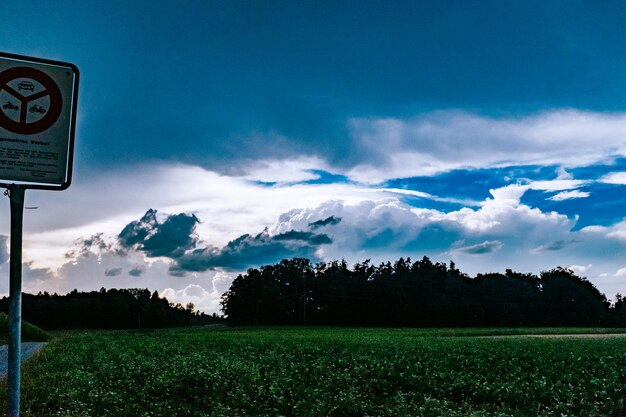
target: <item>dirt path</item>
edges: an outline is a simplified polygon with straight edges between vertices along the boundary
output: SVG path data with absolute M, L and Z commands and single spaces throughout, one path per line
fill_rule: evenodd
M 32 356 L 42 348 L 46 344 L 41 342 L 23 342 L 21 348 L 21 358 L 22 362 L 23 362 Z M 8 345 L 2 345 L 0 348 L 0 378 L 6 377 L 8 373 Z
M 597 334 L 592 333 L 588 334 L 530 334 L 508 335 L 479 336 L 477 337 L 498 339 L 505 338 L 520 338 L 524 337 L 537 338 L 622 338 L 626 337 L 626 333 L 599 333 Z

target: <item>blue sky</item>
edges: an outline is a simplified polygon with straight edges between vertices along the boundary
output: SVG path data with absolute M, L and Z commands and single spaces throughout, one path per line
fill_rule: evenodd
M 79 66 L 81 77 L 73 186 L 65 192 L 27 191 L 27 205 L 40 207 L 25 214 L 25 290 L 61 292 L 116 287 L 149 287 L 182 302 L 191 301 L 206 311 L 217 311 L 219 298 L 237 272 L 288 256 L 308 256 L 315 260 L 382 261 L 427 255 L 443 263 L 453 259 L 460 269 L 472 274 L 510 269 L 535 273 L 561 265 L 587 277 L 610 297 L 626 290 L 626 101 L 626 7 L 619 2 L 555 1 L 345 2 L 142 1 L 37 1 L 27 6 L 13 1 L 0 6 L 1 51 L 71 62 Z M 9 235 L 7 204 L 0 235 Z

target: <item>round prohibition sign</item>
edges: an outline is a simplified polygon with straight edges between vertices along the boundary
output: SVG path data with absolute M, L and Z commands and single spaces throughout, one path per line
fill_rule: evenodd
M 0 109 L 0 126 L 14 133 L 27 135 L 40 133 L 50 128 L 56 121 L 61 113 L 62 105 L 62 95 L 59 88 L 53 79 L 43 72 L 34 68 L 26 67 L 16 67 L 5 70 L 0 74 L 0 92 L 2 89 L 21 102 L 20 110 L 19 121 L 12 120 Z M 27 113 L 28 103 L 47 96 L 49 96 L 49 108 L 44 117 L 34 122 L 27 123 Z M 43 86 L 43 90 L 36 93 L 25 96 L 10 86 L 9 83 L 17 78 L 25 78 L 34 80 Z

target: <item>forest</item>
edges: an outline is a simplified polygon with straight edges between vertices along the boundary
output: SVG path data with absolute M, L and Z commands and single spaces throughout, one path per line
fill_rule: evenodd
M 184 305 L 171 303 L 156 292 L 151 293 L 148 289 L 108 289 L 102 288 L 98 291 L 86 292 L 73 291 L 65 295 L 50 294 L 46 292 L 35 295 L 23 294 L 22 303 L 22 315 L 23 319 L 44 329 L 125 329 L 158 328 L 216 324 L 224 321 L 215 315 L 210 316 L 195 310 L 195 306 L 191 303 Z M 0 311 L 8 312 L 9 298 L 4 296 L 0 301 Z
M 234 280 L 229 290 L 222 296 L 221 307 L 229 325 L 287 325 L 413 327 L 480 327 L 491 326 L 524 327 L 536 326 L 549 327 L 577 326 L 588 327 L 626 327 L 626 299 L 618 294 L 613 304 L 588 280 L 575 274 L 569 269 L 558 267 L 540 274 L 520 273 L 508 269 L 503 273 L 485 273 L 471 277 L 457 269 L 454 263 L 434 263 L 427 257 L 417 261 L 401 258 L 394 263 L 388 262 L 375 266 L 368 260 L 349 267 L 344 260 L 313 265 L 307 258 L 295 258 L 257 269 L 252 268 Z
M 175 304 L 147 289 L 114 289 L 85 292 L 73 291 L 65 295 L 44 293 L 22 295 L 22 318 L 45 329 L 133 329 L 174 327 L 226 323 L 231 326 L 270 325 L 414 327 L 626 327 L 626 298 L 618 294 L 612 303 L 589 281 L 568 269 L 559 267 L 539 274 L 521 273 L 508 269 L 503 273 L 483 273 L 472 277 L 460 271 L 452 261 L 449 265 L 424 258 L 416 262 L 409 258 L 375 265 L 368 260 L 349 267 L 345 260 L 313 264 L 306 258 L 285 259 L 276 264 L 253 268 L 235 278 L 229 289 L 220 299 L 224 317 L 197 312 L 194 305 Z M 0 300 L 0 311 L 8 312 L 9 299 L 5 297 Z

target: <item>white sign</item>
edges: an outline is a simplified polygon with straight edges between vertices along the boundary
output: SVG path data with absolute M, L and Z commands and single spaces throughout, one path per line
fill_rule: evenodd
M 68 187 L 71 181 L 76 105 L 79 73 L 77 67 L 72 64 L 0 53 L 0 183 L 19 182 L 31 188 L 64 189 Z

